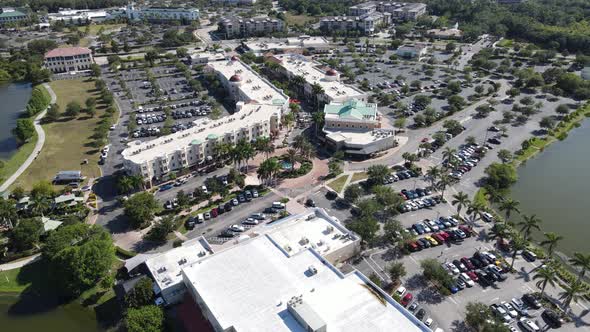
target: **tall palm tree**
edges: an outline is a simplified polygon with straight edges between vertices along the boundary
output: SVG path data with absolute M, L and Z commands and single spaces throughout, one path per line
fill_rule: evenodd
M 51 206 L 51 203 L 49 198 L 44 196 L 33 196 L 31 202 L 31 210 L 34 216 L 35 215 L 42 215 L 47 211 L 48 211 Z
M 446 189 L 448 185 L 452 183 L 452 179 L 446 174 L 442 174 L 439 178 L 439 182 L 438 182 L 437 186 L 441 191 L 441 196 L 444 202 L 444 197 L 445 189 Z
M 557 275 L 554 269 L 548 266 L 537 269 L 535 276 L 533 276 L 533 280 L 537 280 L 536 286 L 541 289 L 541 298 L 543 298 L 546 286 L 550 285 L 554 287 L 557 280 Z
M 520 228 L 524 235 L 524 240 L 527 241 L 531 234 L 533 230 L 540 230 L 540 225 L 542 221 L 542 220 L 537 217 L 535 214 L 529 216 L 525 215 L 523 217 L 523 221 L 519 222 L 518 225 L 522 228 Z
M 324 88 L 318 83 L 317 82 L 312 84 L 312 94 L 314 98 L 315 106 L 315 110 L 318 111 L 319 111 L 319 106 L 320 96 L 324 94 L 325 92 Z
M 129 176 L 123 176 L 118 179 L 117 183 L 117 187 L 121 193 L 130 193 L 134 188 L 134 184 L 132 178 Z
M 289 130 L 291 126 L 294 122 L 295 121 L 294 114 L 292 113 L 287 113 L 289 114 L 285 114 L 281 119 L 281 121 L 286 128 L 287 126 L 287 130 Z
M 429 168 L 426 173 L 426 178 L 430 183 L 431 187 L 433 187 L 433 189 L 436 182 L 439 178 L 441 174 L 441 170 L 440 168 L 436 166 L 433 166 Z
M 301 151 L 307 141 L 307 139 L 305 136 L 301 135 L 297 135 L 294 139 L 292 146 L 296 149 Z
M 580 273 L 578 274 L 578 278 L 576 282 L 577 283 L 583 278 L 587 270 L 590 270 L 590 254 L 585 254 L 577 252 L 573 254 L 573 257 L 568 261 L 574 266 L 580 268 Z
M 256 149 L 264 153 L 267 158 L 268 158 L 269 154 L 273 152 L 274 152 L 274 146 L 271 141 L 269 137 L 265 136 L 260 136 L 256 138 L 255 145 Z
M 511 230 L 506 223 L 498 222 L 496 223 L 495 223 L 490 231 L 490 234 L 491 238 L 496 239 L 503 239 L 508 238 L 511 234 Z
M 514 263 L 517 255 L 519 251 L 524 249 L 526 246 L 526 242 L 522 236 L 518 233 L 514 232 L 513 234 L 512 232 L 512 239 L 511 244 L 512 248 L 511 263 L 510 268 L 513 269 Z
M 443 160 L 447 160 L 448 162 L 448 163 L 452 164 L 455 159 L 455 156 L 454 156 L 457 152 L 457 150 L 453 148 L 449 147 L 445 147 L 445 148 L 442 153 Z
M 306 82 L 305 78 L 304 77 L 300 75 L 295 75 L 291 80 L 291 85 L 295 87 L 296 90 L 298 95 L 301 95 L 303 92 L 303 88 Z
M 454 195 L 453 194 L 453 199 L 451 203 L 454 206 L 456 206 L 457 212 L 459 216 L 461 211 L 464 207 L 468 207 L 470 202 L 469 199 L 468 195 L 461 191 Z
M 480 203 L 478 202 L 472 203 L 474 202 L 470 203 L 467 210 L 467 214 L 471 215 L 471 219 L 474 223 L 481 215 L 481 213 L 485 211 L 485 207 Z
M 292 148 L 291 148 L 287 150 L 286 157 L 287 161 L 291 164 L 291 171 L 294 171 L 295 169 L 295 164 L 297 161 L 299 157 L 299 155 L 298 151 Z
M 583 298 L 584 294 L 586 293 L 585 286 L 580 282 L 575 282 L 574 284 L 568 285 L 563 285 L 564 291 L 560 293 L 560 298 L 564 300 L 563 304 L 563 308 L 569 311 L 571 302 L 573 301 L 576 302 Z
M 546 232 L 548 233 L 544 233 L 545 238 L 546 239 L 540 242 L 541 246 L 546 246 L 547 248 L 548 253 L 547 255 L 547 259 L 550 259 L 553 253 L 553 252 L 557 245 L 557 243 L 563 239 L 563 236 L 561 236 L 553 232 Z
M 518 201 L 508 198 L 501 203 L 499 207 L 500 211 L 503 211 L 505 215 L 505 219 L 509 221 L 512 212 L 515 212 L 520 213 L 519 207 L 520 203 Z
M 325 119 L 324 115 L 325 116 L 324 112 L 318 111 L 312 114 L 312 121 L 314 122 L 315 128 L 315 135 L 317 136 L 319 132 L 319 128 L 323 126 Z

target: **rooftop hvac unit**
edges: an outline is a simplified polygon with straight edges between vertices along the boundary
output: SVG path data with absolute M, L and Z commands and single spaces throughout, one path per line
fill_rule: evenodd
M 326 228 L 327 234 L 328 234 L 332 233 L 334 229 L 334 227 L 332 226 L 327 226 L 327 230 Z

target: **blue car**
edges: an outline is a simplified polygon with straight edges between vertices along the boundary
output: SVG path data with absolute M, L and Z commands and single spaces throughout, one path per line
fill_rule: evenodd
M 450 292 L 453 294 L 457 293 L 459 290 L 457 286 L 453 284 L 454 285 L 450 285 L 449 288 Z
M 169 190 L 173 188 L 173 185 L 169 184 L 166 185 L 162 186 L 161 186 L 159 190 L 162 191 L 164 191 Z

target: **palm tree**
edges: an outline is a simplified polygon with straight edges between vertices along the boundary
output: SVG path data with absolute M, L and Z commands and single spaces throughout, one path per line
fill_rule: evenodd
M 298 151 L 292 148 L 289 148 L 286 154 L 286 159 L 291 165 L 291 171 L 294 171 L 295 169 L 295 164 L 297 161 L 299 157 Z
M 563 308 L 569 311 L 570 305 L 572 301 L 577 302 L 582 299 L 586 291 L 585 287 L 582 283 L 578 281 L 571 285 L 563 285 L 564 291 L 560 293 L 560 298 L 564 300 L 563 304 Z
M 287 130 L 289 130 L 294 121 L 295 121 L 293 113 L 288 113 L 283 116 L 281 120 L 283 124 L 283 125 L 287 127 Z
M 446 188 L 452 181 L 450 177 L 446 174 L 442 174 L 439 179 L 437 186 L 441 191 L 441 196 L 444 202 L 444 193 Z
M 452 164 L 455 159 L 455 156 L 454 156 L 457 152 L 457 150 L 453 148 L 447 147 L 446 146 L 442 153 L 443 160 L 447 160 L 449 164 Z
M 581 269 L 576 282 L 577 283 L 583 278 L 586 272 L 586 271 L 590 269 L 590 254 L 583 254 L 578 252 L 577 251 L 569 261 L 572 265 Z
M 255 145 L 256 149 L 264 153 L 267 158 L 268 158 L 269 154 L 273 152 L 274 152 L 274 146 L 271 141 L 269 137 L 265 136 L 260 136 L 256 138 Z
M 453 194 L 453 199 L 451 203 L 454 206 L 456 206 L 458 215 L 460 215 L 461 210 L 465 207 L 468 207 L 470 202 L 469 199 L 468 195 L 461 191 L 454 195 Z
M 297 135 L 294 139 L 292 146 L 296 149 L 301 151 L 307 141 L 307 138 L 302 135 Z
M 319 132 L 319 128 L 323 126 L 324 122 L 324 116 L 325 116 L 324 112 L 322 112 L 318 111 L 318 112 L 313 113 L 312 118 L 313 121 L 315 126 L 315 135 L 317 136 Z
M 315 110 L 318 111 L 319 111 L 319 104 L 320 96 L 324 94 L 325 92 L 324 88 L 318 83 L 317 82 L 312 84 L 312 93 L 314 98 L 315 106 Z
M 553 232 L 547 232 L 549 233 L 544 233 L 544 235 L 546 239 L 540 242 L 541 246 L 546 246 L 547 248 L 548 253 L 547 255 L 547 259 L 550 259 L 556 246 L 557 246 L 557 243 L 563 239 L 563 236 L 561 236 Z
M 303 93 L 303 88 L 306 82 L 305 78 L 304 77 L 300 75 L 295 75 L 291 80 L 291 85 L 294 86 L 299 96 L 300 95 Z
M 34 196 L 33 198 L 32 196 L 31 206 L 31 210 L 34 215 L 43 215 L 45 211 L 49 210 L 49 209 L 51 205 L 50 200 L 48 197 L 42 196 Z
M 440 176 L 441 174 L 441 170 L 440 168 L 436 166 L 432 166 L 427 170 L 426 175 L 427 180 L 431 182 L 430 183 L 431 187 L 433 187 Z
M 490 234 L 491 238 L 496 239 L 504 239 L 509 237 L 511 233 L 510 232 L 511 230 L 506 223 L 498 222 L 496 223 L 495 223 L 490 231 Z
M 512 249 L 512 255 L 511 257 L 512 259 L 510 267 L 512 271 L 514 264 L 518 251 L 523 250 L 526 246 L 526 242 L 523 238 L 519 233 L 514 232 L 513 234 L 512 232 L 512 239 L 511 243 Z
M 129 176 L 123 176 L 118 179 L 117 183 L 117 187 L 121 193 L 130 193 L 134 188 L 133 179 Z
M 241 162 L 244 160 L 243 151 L 240 147 L 239 142 L 231 151 L 229 154 L 231 160 L 234 164 L 234 168 L 235 168 L 239 170 Z
M 485 208 L 481 203 L 477 202 L 475 203 L 470 203 L 468 207 L 467 214 L 471 215 L 471 220 L 474 222 L 479 218 L 482 212 L 484 212 Z
M 506 220 L 509 220 L 512 212 L 515 212 L 520 213 L 519 207 L 520 203 L 520 202 L 517 201 L 509 198 L 505 200 L 500 204 L 499 209 L 504 212 Z
M 521 228 L 521 232 L 523 232 L 524 236 L 524 240 L 527 241 L 531 234 L 533 230 L 540 230 L 540 225 L 542 221 L 535 215 L 534 214 L 529 216 L 525 215 L 523 217 L 524 220 L 518 223 L 518 224 Z
M 557 275 L 554 269 L 548 266 L 544 266 L 546 267 L 539 268 L 533 278 L 535 280 L 539 279 L 536 284 L 537 287 L 541 289 L 541 299 L 544 295 L 545 289 L 548 284 L 554 287 L 557 280 Z

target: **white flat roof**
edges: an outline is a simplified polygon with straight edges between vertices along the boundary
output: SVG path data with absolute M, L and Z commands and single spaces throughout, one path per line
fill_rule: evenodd
M 237 60 L 229 60 L 227 61 L 220 61 L 210 62 L 208 65 L 216 71 L 222 74 L 228 81 L 235 74 L 239 75 L 241 78 L 240 90 L 249 98 L 261 104 L 278 104 L 283 105 L 289 98 L 280 90 L 275 87 L 269 82 L 260 76 L 248 66 Z
M 148 141 L 142 142 L 136 141 L 128 143 L 128 147 L 122 152 L 124 158 L 138 164 L 150 161 L 157 157 L 163 156 L 167 153 L 172 153 L 184 146 L 187 146 L 195 141 L 201 143 L 206 141 L 209 135 L 221 136 L 227 133 L 233 132 L 253 124 L 260 123 L 268 119 L 275 114 L 280 114 L 281 110 L 281 106 L 264 105 L 254 104 L 245 104 L 241 111 L 237 112 L 230 116 L 217 120 L 204 119 L 195 121 L 195 126 L 189 129 Z
M 154 257 L 148 258 L 145 262 L 160 290 L 164 289 L 182 282 L 182 278 L 181 269 L 188 264 L 193 263 L 213 253 L 209 245 L 203 237 L 200 237 L 184 242 L 182 246 L 170 250 Z
M 323 48 L 330 47 L 330 43 L 326 38 L 322 37 L 307 37 L 303 38 L 293 37 L 292 38 L 282 39 L 271 39 L 253 40 L 246 42 L 246 46 L 253 52 L 260 52 L 268 50 L 277 49 L 293 49 L 314 47 L 319 48 Z
M 326 95 L 333 99 L 345 99 L 354 98 L 363 99 L 366 93 L 354 87 L 338 81 L 330 81 L 324 80 L 325 72 L 317 68 L 320 64 L 312 61 L 305 57 L 297 54 L 280 54 L 273 56 L 282 61 L 281 65 L 288 71 L 294 75 L 299 75 L 305 78 L 308 83 L 311 84 L 317 83 L 322 86 Z
M 326 136 L 334 141 L 338 142 L 342 141 L 350 143 L 359 144 L 368 144 L 380 141 L 389 137 L 394 136 L 393 130 L 381 129 L 359 129 L 327 128 L 323 129 L 326 134 Z
M 408 312 L 389 297 L 368 286 L 366 277 L 357 271 L 345 276 L 328 263 L 323 263 L 323 259 L 310 248 L 290 257 L 284 254 L 271 240 L 267 234 L 240 243 L 235 246 L 186 267 L 182 270 L 185 282 L 195 289 L 223 330 L 233 326 L 236 331 L 305 332 L 304 328 L 287 309 L 287 302 L 294 296 L 302 296 L 303 300 L 326 324 L 329 331 L 371 332 L 382 331 L 401 331 L 406 332 L 429 331 L 425 326 L 418 327 L 419 322 Z M 316 267 L 317 273 L 313 274 L 308 271 L 310 266 Z
M 294 216 L 274 224 L 267 225 L 271 227 L 267 233 L 270 239 L 290 256 L 311 248 L 315 249 L 320 255 L 324 256 L 330 253 L 348 245 L 358 238 L 352 233 L 335 221 L 321 209 L 318 210 Z

